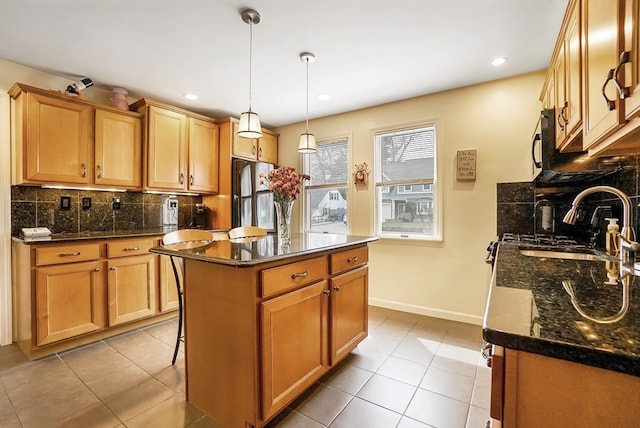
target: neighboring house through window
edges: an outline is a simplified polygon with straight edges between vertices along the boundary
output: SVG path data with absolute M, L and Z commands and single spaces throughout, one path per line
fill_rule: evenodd
M 436 128 L 434 123 L 415 127 L 382 131 L 375 134 L 376 162 L 375 166 L 376 182 L 376 214 L 377 234 L 382 236 L 397 237 L 411 237 L 437 240 L 440 236 L 440 221 L 438 217 L 436 184 L 437 178 L 436 163 Z
M 304 184 L 305 198 L 305 207 L 304 224 L 305 230 L 313 232 L 347 233 L 347 202 L 348 162 L 348 138 L 340 138 L 329 141 L 321 141 L 317 143 L 317 152 L 304 156 L 303 169 L 312 178 Z

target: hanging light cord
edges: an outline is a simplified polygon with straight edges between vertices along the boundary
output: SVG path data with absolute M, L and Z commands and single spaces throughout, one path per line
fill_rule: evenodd
M 251 103 L 252 85 L 252 32 L 252 28 L 254 19 L 252 16 L 250 19 L 250 39 L 249 60 L 249 111 L 252 111 Z
M 306 134 L 308 134 L 309 112 L 309 57 L 305 58 L 306 66 Z

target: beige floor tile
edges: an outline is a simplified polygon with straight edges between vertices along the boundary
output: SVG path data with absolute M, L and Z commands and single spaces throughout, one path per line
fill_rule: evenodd
M 71 415 L 58 423 L 53 424 L 50 428 L 84 428 L 88 427 L 95 428 L 111 428 L 121 426 L 121 422 L 103 403 L 97 403 Z
M 325 384 L 334 388 L 350 394 L 355 395 L 366 383 L 373 375 L 373 373 L 350 364 L 345 364 L 330 372 L 331 373 L 320 381 Z
M 25 367 L 25 366 L 35 364 L 35 362 L 29 361 L 20 349 L 17 344 L 13 344 L 0 347 L 0 379 L 11 371 L 18 370 Z
M 369 350 L 365 348 L 357 348 L 351 353 L 351 357 L 348 362 L 348 363 L 360 368 L 366 370 L 373 372 L 377 371 L 382 364 L 388 357 L 388 355 L 377 351 Z
M 188 428 L 226 428 L 220 424 L 217 423 L 207 416 L 205 415 L 200 418 L 193 423 L 188 426 Z
M 346 428 L 363 427 L 372 428 L 395 427 L 400 419 L 401 415 L 379 406 L 378 406 L 356 397 L 353 399 L 330 425 L 331 428 Z
M 393 356 L 409 360 L 428 366 L 431 362 L 441 344 L 438 340 L 433 340 L 418 334 L 410 333 L 405 336 L 401 342 L 392 353 Z
M 420 384 L 420 388 L 426 389 L 433 392 L 468 403 L 470 402 L 475 378 L 466 376 L 434 367 L 430 367 L 425 374 L 424 378 Z
M 190 404 L 180 397 L 174 396 L 163 401 L 132 418 L 126 421 L 127 428 L 146 428 L 150 427 L 159 428 L 181 428 L 189 426 L 204 416 L 202 412 Z
M 105 403 L 116 415 L 128 425 L 128 420 L 148 410 L 162 402 L 170 398 L 175 396 L 175 393 L 155 379 L 150 377 L 135 387 L 129 389 L 106 400 Z
M 295 411 L 290 411 L 283 417 L 278 419 L 278 420 L 268 424 L 267 428 L 323 428 L 326 426 Z
M 378 331 L 371 331 L 366 339 L 358 345 L 358 347 L 368 349 L 387 354 L 391 354 L 401 341 L 403 339 L 400 337 L 387 335 Z
M 185 378 L 184 358 L 179 356 L 175 365 L 169 365 L 156 373 L 152 376 L 176 393 L 185 396 Z
M 377 374 L 372 377 L 362 389 L 358 392 L 357 397 L 377 405 L 401 414 L 405 411 L 417 388 L 417 387 L 392 379 Z
M 480 376 L 476 376 L 473 388 L 472 396 L 471 401 L 472 406 L 481 407 L 479 408 L 489 409 L 490 403 L 491 380 Z
M 477 427 L 483 428 L 486 426 L 486 422 L 490 419 L 489 410 L 478 407 L 472 405 L 470 408 L 465 428 L 479 428 Z
M 437 428 L 464 428 L 469 408 L 468 404 L 433 392 L 422 389 L 418 389 L 405 413 L 409 417 Z
M 398 428 L 434 428 L 430 426 L 419 421 L 409 418 L 410 417 L 403 416 L 400 421 L 397 427 Z M 483 427 L 475 427 L 478 428 L 485 428 Z
M 377 371 L 378 374 L 415 386 L 419 385 L 426 371 L 428 366 L 409 360 L 393 356 L 389 356 Z
M 115 354 L 103 357 L 94 361 L 94 369 L 88 368 L 77 374 L 93 392 L 99 398 L 104 401 L 114 396 L 122 394 L 152 378 L 149 374 L 120 354 Z
M 336 389 L 323 385 L 319 385 L 313 392 L 313 393 L 294 409 L 303 415 L 324 425 L 328 425 L 342 410 L 352 398 L 352 396 Z
M 21 426 L 17 414 L 14 409 L 8 396 L 5 391 L 4 387 L 0 381 L 0 427 L 13 428 L 20 428 Z
M 479 350 L 469 349 L 462 347 L 445 343 L 443 343 L 439 348 L 432 362 L 432 366 L 465 375 L 466 376 L 475 377 L 477 368 Z

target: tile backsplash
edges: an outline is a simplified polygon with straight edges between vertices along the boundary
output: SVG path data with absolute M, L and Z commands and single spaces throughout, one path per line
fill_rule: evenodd
M 13 236 L 19 236 L 23 227 L 47 227 L 54 233 L 74 233 L 100 231 L 123 231 L 147 229 L 162 227 L 162 204 L 167 195 L 132 192 L 118 192 L 85 190 L 51 189 L 29 186 L 11 186 L 11 224 Z M 195 204 L 203 202 L 201 196 L 187 196 L 179 195 L 178 227 L 189 227 L 195 222 Z M 71 203 L 69 211 L 61 209 L 62 196 L 69 196 Z M 91 198 L 91 207 L 83 210 L 82 202 L 83 198 Z M 112 209 L 113 198 L 119 198 L 121 202 L 120 209 Z
M 600 246 L 604 244 L 604 237 L 602 232 L 606 226 L 605 217 L 621 217 L 621 204 L 617 197 L 608 193 L 598 193 L 587 197 L 580 205 L 580 217 L 576 226 L 564 224 L 562 219 L 569 209 L 573 200 L 578 193 L 587 188 L 598 185 L 608 185 L 619 189 L 626 193 L 631 199 L 633 211 L 632 223 L 636 231 L 640 231 L 640 218 L 638 204 L 640 200 L 640 154 L 626 157 L 621 166 L 621 171 L 617 173 L 583 185 L 548 187 L 538 187 L 532 182 L 497 183 L 497 237 L 507 232 L 523 234 L 538 233 L 551 233 L 570 236 L 585 242 L 591 241 Z M 547 219 L 546 228 L 543 228 L 543 217 L 551 214 L 551 228 Z M 594 217 L 594 212 L 598 206 L 602 215 Z M 546 212 L 543 216 L 543 207 L 547 207 Z

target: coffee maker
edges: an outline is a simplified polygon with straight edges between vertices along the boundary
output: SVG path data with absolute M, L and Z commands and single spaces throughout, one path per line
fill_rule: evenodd
M 195 216 L 195 223 L 197 228 L 202 229 L 207 228 L 207 209 L 205 205 L 201 203 L 196 203 L 198 204 L 195 204 L 196 211 Z

